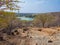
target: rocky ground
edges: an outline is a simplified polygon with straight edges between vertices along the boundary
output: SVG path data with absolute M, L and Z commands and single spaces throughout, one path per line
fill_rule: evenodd
M 20 28 L 12 30 L 11 33 L 12 34 L 9 34 L 1 32 L 0 35 L 0 45 L 60 45 L 60 27 L 56 27 L 46 28 L 41 28 L 33 27 L 35 28 L 30 27 L 26 28 L 18 29 Z

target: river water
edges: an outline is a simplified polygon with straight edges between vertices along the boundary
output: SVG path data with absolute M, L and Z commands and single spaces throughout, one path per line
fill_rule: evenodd
M 32 21 L 33 19 L 34 18 L 24 17 L 17 17 L 18 19 L 23 20 Z

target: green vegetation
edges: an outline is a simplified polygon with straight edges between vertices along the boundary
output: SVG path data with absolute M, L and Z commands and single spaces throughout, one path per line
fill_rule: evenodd
M 18 10 L 19 8 L 19 6 L 15 4 L 20 1 L 16 0 L 0 0 L 0 30 L 7 28 L 7 27 L 11 29 L 13 26 L 15 26 L 15 24 L 18 25 L 16 24 L 18 21 L 16 18 L 16 14 L 13 12 L 8 12 L 4 11 L 5 9 L 8 10 L 6 9 L 11 10 Z M 15 21 L 16 23 L 14 23 Z M 12 25 L 13 23 L 14 25 Z M 3 7 L 5 8 L 2 8 Z
M 0 11 L 0 29 L 3 28 L 9 27 L 8 26 L 12 21 L 16 19 L 15 13 L 12 12 L 8 12 Z

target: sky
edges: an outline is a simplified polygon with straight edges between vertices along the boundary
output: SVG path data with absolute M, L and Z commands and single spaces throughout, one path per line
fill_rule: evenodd
M 60 0 L 19 0 L 23 2 L 24 3 L 19 3 L 19 6 L 22 8 L 18 11 L 21 13 L 40 13 L 53 12 L 60 12 Z

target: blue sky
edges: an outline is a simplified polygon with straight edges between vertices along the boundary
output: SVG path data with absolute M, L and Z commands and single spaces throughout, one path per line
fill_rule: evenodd
M 21 13 L 39 13 L 52 12 L 60 12 L 60 0 L 19 0 L 25 3 L 20 3 L 19 6 L 21 7 L 20 12 Z

